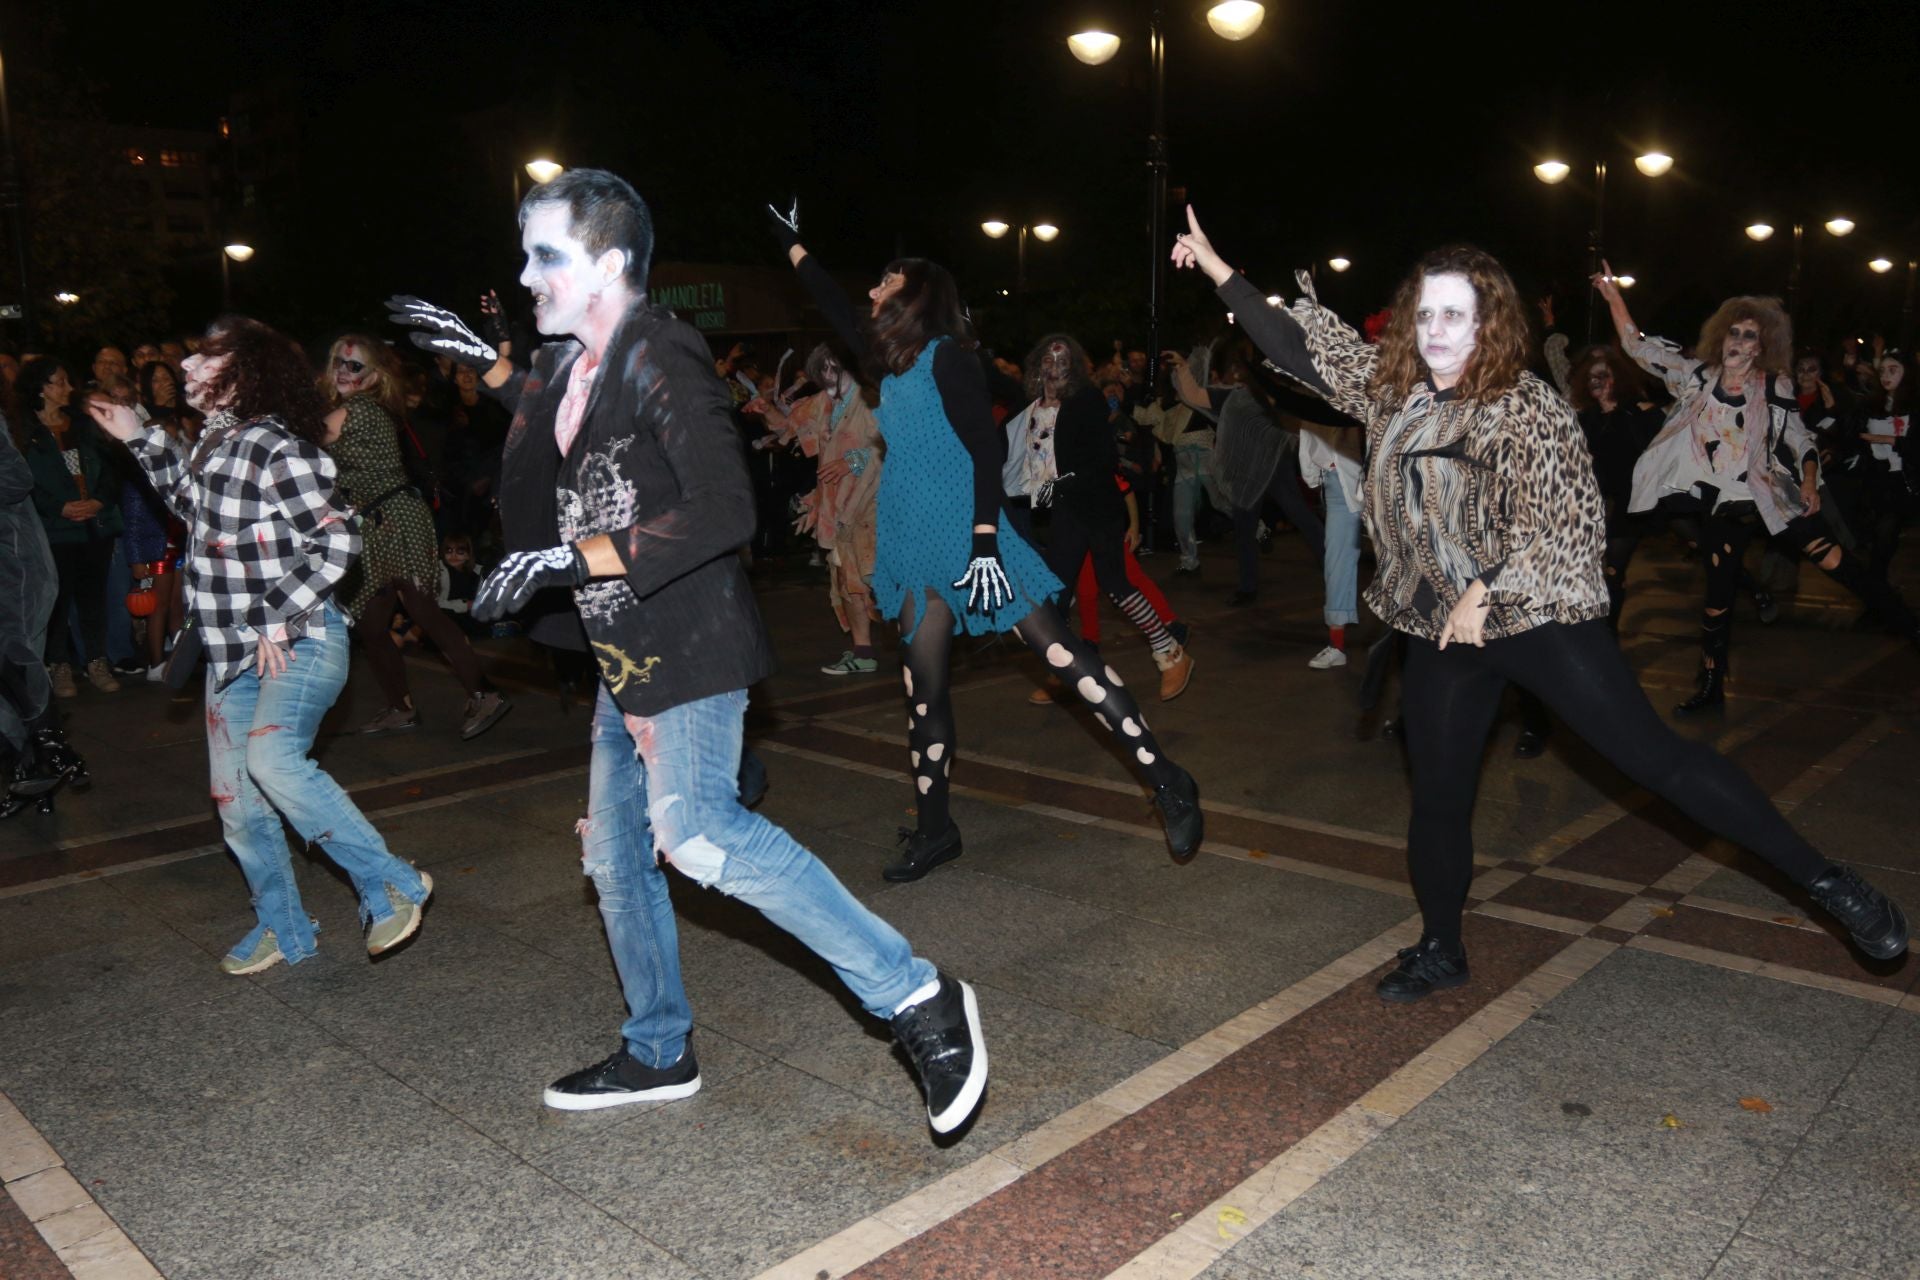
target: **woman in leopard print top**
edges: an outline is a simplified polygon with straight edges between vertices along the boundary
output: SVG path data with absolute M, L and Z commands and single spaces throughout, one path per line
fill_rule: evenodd
M 1708 746 L 1680 738 L 1653 710 L 1609 631 L 1603 571 L 1605 512 L 1576 415 L 1558 394 L 1528 372 L 1525 311 L 1507 272 L 1485 252 L 1461 245 L 1427 254 L 1398 289 L 1378 348 L 1318 304 L 1302 272 L 1303 299 L 1282 310 L 1217 254 L 1189 210 L 1189 232 L 1175 238 L 1174 264 L 1201 269 L 1267 359 L 1366 425 L 1368 448 L 1362 504 L 1379 569 L 1364 598 L 1385 621 L 1407 636 L 1403 717 L 1414 792 L 1408 843 L 1410 876 L 1423 916 L 1424 934 L 1377 987 L 1387 1000 L 1410 1001 L 1469 980 L 1461 920 L 1473 868 L 1470 820 L 1484 746 L 1508 681 L 1536 694 L 1566 724 L 1632 778 L 1703 825 L 1767 858 L 1842 922 L 1864 952 L 1885 959 L 1906 949 L 1907 923 L 1899 908 L 1850 869 L 1832 865 L 1797 834 L 1750 779 Z

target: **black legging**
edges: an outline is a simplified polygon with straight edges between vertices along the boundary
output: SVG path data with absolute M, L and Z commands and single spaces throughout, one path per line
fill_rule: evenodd
M 1657 714 L 1629 668 L 1604 618 L 1571 625 L 1549 623 L 1477 647 L 1451 643 L 1443 653 L 1432 641 L 1409 636 L 1404 674 L 1404 730 L 1412 774 L 1413 806 L 1408 839 L 1409 872 L 1427 932 L 1451 949 L 1459 947 L 1462 911 L 1473 872 L 1471 821 L 1483 750 L 1508 680 L 1540 696 L 1559 720 L 1639 785 L 1665 799 L 1702 826 L 1754 852 L 1802 887 L 1824 873 L 1829 863 L 1798 834 L 1747 775 L 1711 747 L 1681 737 Z
M 1702 623 L 1702 649 L 1705 666 L 1726 667 L 1730 653 L 1732 605 L 1743 574 L 1744 552 L 1751 538 L 1765 531 L 1756 513 L 1744 503 L 1703 516 L 1700 529 L 1701 547 L 1707 563 L 1706 587 Z M 1885 581 L 1870 574 L 1861 556 L 1847 553 L 1832 538 L 1828 524 L 1818 516 L 1801 515 L 1787 522 L 1777 539 L 1807 557 L 1832 578 L 1874 608 L 1889 627 L 1903 636 L 1913 635 L 1917 621 L 1901 597 Z M 1830 567 L 1823 561 L 1836 553 L 1840 559 Z
M 1070 508 L 1055 506 L 1044 557 L 1054 574 L 1074 592 L 1084 562 L 1091 557 L 1099 590 L 1105 593 L 1131 624 L 1141 631 L 1156 654 L 1170 650 L 1175 642 L 1146 596 L 1128 580 L 1125 559 L 1125 526 L 1089 524 Z
M 951 826 L 948 778 L 957 736 L 950 696 L 950 673 L 954 618 L 944 599 L 928 589 L 925 618 L 914 618 L 915 596 L 910 593 L 900 618 L 901 633 L 912 637 L 904 647 L 904 680 L 908 710 L 910 757 L 917 795 L 917 830 L 937 838 Z M 1074 689 L 1092 708 L 1097 719 L 1127 746 L 1131 760 L 1153 787 L 1168 785 L 1178 777 L 1178 769 L 1166 758 L 1138 707 L 1112 668 L 1105 666 L 1095 652 L 1071 632 L 1063 613 L 1055 605 L 1042 603 L 1023 617 L 1014 633 L 1041 658 L 1048 670 Z

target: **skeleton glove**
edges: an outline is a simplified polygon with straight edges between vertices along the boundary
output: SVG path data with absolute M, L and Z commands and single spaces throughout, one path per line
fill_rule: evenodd
M 575 545 L 568 544 L 539 551 L 519 551 L 508 554 L 481 586 L 471 607 L 471 614 L 477 621 L 488 622 L 523 609 L 540 590 L 550 586 L 578 587 L 585 584 L 591 577 L 585 558 Z
M 511 341 L 510 332 L 497 293 L 491 290 L 481 299 L 481 328 L 486 342 L 498 349 Z
M 780 244 L 783 251 L 790 250 L 799 243 L 797 201 L 797 196 L 791 203 L 788 211 L 784 214 L 771 204 L 766 206 L 770 229 Z
M 498 350 L 480 338 L 454 313 L 407 295 L 397 295 L 387 300 L 391 321 L 414 328 L 411 338 L 415 345 L 432 354 L 448 356 L 456 362 L 481 371 L 491 368 L 499 359 Z
M 952 586 L 956 589 L 966 589 L 968 593 L 967 611 L 981 613 L 992 613 L 1012 602 L 1013 594 L 999 557 L 996 534 L 975 532 L 972 537 L 972 555 L 966 571 Z

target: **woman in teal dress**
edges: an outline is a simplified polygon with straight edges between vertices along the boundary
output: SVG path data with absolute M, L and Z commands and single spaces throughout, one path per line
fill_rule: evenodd
M 1194 778 L 1166 756 L 1118 675 L 1072 632 L 1056 603 L 1064 587 L 1031 545 L 1012 528 L 1002 507 L 1003 436 L 992 416 L 986 381 L 953 278 L 942 266 L 920 258 L 891 262 L 869 295 L 871 306 L 864 324 L 829 273 L 798 242 L 796 217 L 771 211 L 779 239 L 805 285 L 840 336 L 880 382 L 881 402 L 876 414 L 887 451 L 877 502 L 877 546 L 873 590 L 874 607 L 899 620 L 903 642 L 911 765 L 917 792 L 917 830 L 906 834 L 904 856 L 882 873 L 891 881 L 914 880 L 961 853 L 961 838 L 948 806 L 948 779 L 956 737 L 949 687 L 953 636 L 1012 632 L 1089 704 L 1100 724 L 1117 737 L 1153 791 L 1175 861 L 1186 863 L 1203 840 L 1203 821 Z

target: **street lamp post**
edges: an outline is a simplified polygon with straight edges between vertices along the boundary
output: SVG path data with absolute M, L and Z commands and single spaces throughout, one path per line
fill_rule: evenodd
M 1047 221 L 1030 225 L 1022 223 L 1017 229 L 1017 258 L 1016 291 L 1024 292 L 1026 284 L 1026 245 L 1029 234 L 1044 243 L 1049 243 L 1058 237 L 1061 228 Z M 999 239 L 1015 228 L 1003 220 L 991 219 L 980 224 L 982 230 L 989 238 Z
M 1608 165 L 1604 158 L 1594 162 L 1594 202 L 1588 235 L 1588 275 L 1598 274 L 1606 255 L 1604 222 Z M 1642 153 L 1634 158 L 1635 168 L 1646 177 L 1657 178 L 1666 174 L 1673 168 L 1673 157 L 1657 148 Z M 1532 166 L 1532 171 L 1537 180 L 1549 186 L 1558 185 L 1572 173 L 1572 167 L 1558 158 L 1548 158 Z M 1587 341 L 1592 342 L 1595 328 L 1597 294 L 1589 289 L 1587 313 Z
M 1165 6 L 1156 0 L 1148 7 L 1149 115 L 1147 162 L 1149 181 L 1149 237 L 1148 351 L 1160 352 L 1168 256 L 1165 241 L 1168 158 L 1168 142 L 1165 121 Z M 1221 38 L 1236 42 L 1253 35 L 1264 19 L 1264 6 L 1254 0 L 1223 0 L 1208 7 L 1207 25 Z M 1089 29 L 1069 37 L 1067 43 L 1074 57 L 1087 65 L 1100 65 L 1111 59 L 1119 50 L 1121 39 L 1109 32 Z M 1149 362 L 1157 381 L 1160 366 L 1157 357 Z
M 233 304 L 229 261 L 243 263 L 249 261 L 256 251 L 252 246 L 243 242 L 235 242 L 224 246 L 220 254 L 223 310 L 231 310 Z
M 1802 279 L 1805 247 L 1805 224 L 1797 218 L 1791 225 L 1792 246 L 1786 294 L 1786 303 L 1789 316 L 1794 313 Z M 1836 214 L 1823 222 L 1824 231 L 1836 238 L 1845 237 L 1855 229 L 1855 223 L 1843 214 Z M 1749 239 L 1757 243 L 1766 241 L 1773 236 L 1775 228 L 1765 221 L 1757 221 L 1746 226 L 1743 231 Z

